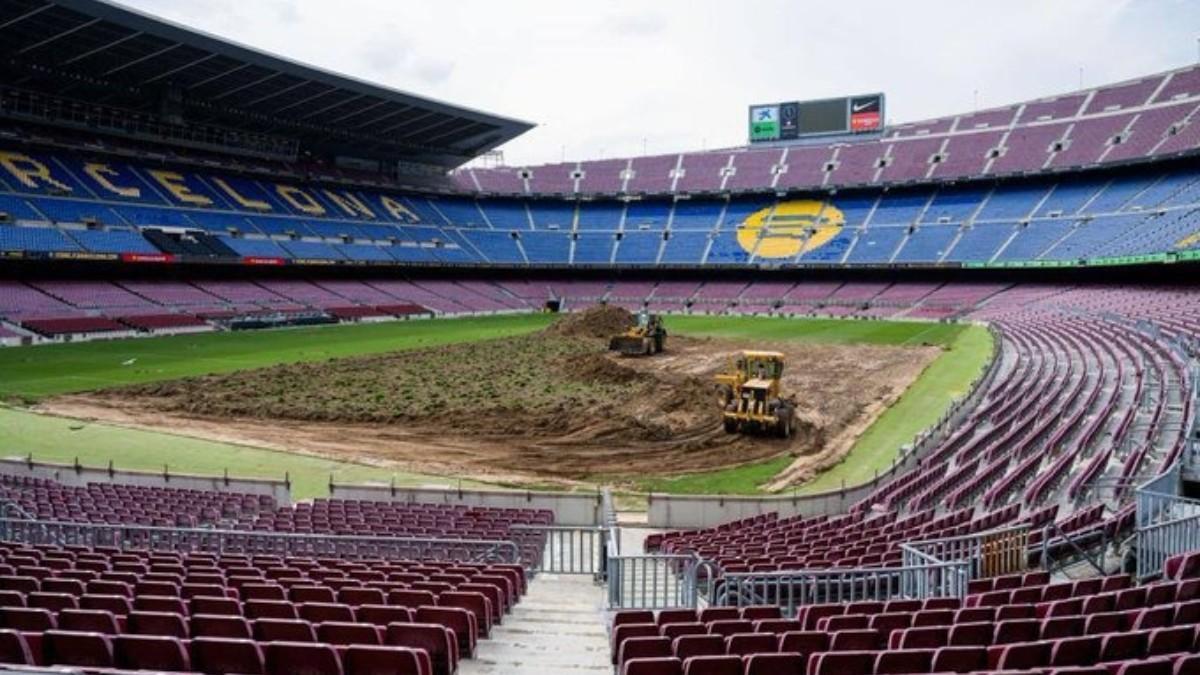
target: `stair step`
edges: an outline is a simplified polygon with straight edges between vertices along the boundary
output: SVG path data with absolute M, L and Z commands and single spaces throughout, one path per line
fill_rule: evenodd
M 610 673 L 609 642 L 606 626 L 604 589 L 594 584 L 590 576 L 575 576 L 542 574 L 534 579 L 521 603 L 506 617 L 502 625 L 494 626 L 490 638 L 479 642 L 476 658 L 460 662 L 460 675 L 533 675 Z

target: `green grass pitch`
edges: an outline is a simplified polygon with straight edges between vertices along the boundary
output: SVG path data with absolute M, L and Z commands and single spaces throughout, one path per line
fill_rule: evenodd
M 381 323 L 237 333 L 222 333 L 0 349 L 0 399 L 19 404 L 58 394 L 91 390 L 122 384 L 154 381 L 289 363 L 420 348 L 522 334 L 542 328 L 551 321 L 550 316 L 537 314 Z M 871 427 L 845 461 L 800 490 L 815 491 L 861 482 L 888 465 L 900 446 L 938 418 L 954 397 L 961 394 L 986 364 L 991 351 L 991 334 L 977 326 L 934 323 L 740 317 L 677 316 L 666 319 L 671 333 L 744 339 L 789 340 L 851 344 L 935 344 L 947 349 L 897 403 Z M 69 463 L 77 460 L 87 465 L 158 471 L 165 465 L 181 473 L 219 474 L 226 469 L 233 475 L 279 478 L 287 471 L 299 498 L 325 495 L 331 475 L 339 482 L 395 481 L 399 484 L 457 484 L 456 478 L 394 473 L 390 470 L 259 449 L 37 415 L 15 408 L 0 409 L 0 454 Z M 786 465 L 786 457 L 726 471 L 645 481 L 641 489 L 683 493 L 753 494 L 757 485 Z

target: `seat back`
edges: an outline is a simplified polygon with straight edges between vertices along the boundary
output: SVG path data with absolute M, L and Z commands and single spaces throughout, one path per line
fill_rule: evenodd
M 816 654 L 809 657 L 808 675 L 870 675 L 873 671 L 877 653 L 873 651 L 843 651 L 839 652 L 828 652 Z
M 133 611 L 128 615 L 127 628 L 128 633 L 139 635 L 156 635 L 186 639 L 189 635 L 187 625 L 181 615 L 164 612 L 147 612 Z
M 110 637 L 98 633 L 49 630 L 42 634 L 43 659 L 46 664 L 86 667 L 109 668 L 114 664 L 112 641 Z
M 402 646 L 424 651 L 429 655 L 436 673 L 452 673 L 458 660 L 456 637 L 442 625 L 425 623 L 394 623 L 387 626 L 385 641 L 387 645 Z
M 726 644 L 725 639 L 718 635 L 704 634 L 702 635 L 684 635 L 673 639 L 672 650 L 674 655 L 684 661 L 697 656 L 726 655 Z
M 355 609 L 355 617 L 359 623 L 370 623 L 378 626 L 385 627 L 391 623 L 396 622 L 408 623 L 412 622 L 412 611 L 407 608 L 384 605 L 365 604 Z
M 317 625 L 318 641 L 336 645 L 351 645 L 355 644 L 370 645 L 380 645 L 382 642 L 379 630 L 374 624 L 364 623 L 327 622 Z
M 28 632 L 40 632 L 53 629 L 57 627 L 55 618 L 51 611 L 43 608 L 8 607 L 0 609 L 0 626 L 7 628 Z
M 215 615 L 242 616 L 242 609 L 240 603 L 233 598 L 213 596 L 195 596 L 188 601 L 190 615 Z
M 708 656 L 698 656 L 684 660 L 684 675 L 743 675 L 743 661 L 739 656 L 719 655 L 712 655 Z
M 289 619 L 257 619 L 252 622 L 252 630 L 254 638 L 261 642 L 279 641 L 292 642 L 316 642 L 316 633 L 311 623 L 305 620 Z
M 196 637 L 191 642 L 191 653 L 193 665 L 197 670 L 206 673 L 236 673 L 248 675 L 263 675 L 265 668 L 264 656 L 258 643 L 253 640 L 209 637 Z
M 249 622 L 242 617 L 234 616 L 197 614 L 191 617 L 190 624 L 191 635 L 198 637 L 210 637 L 244 639 L 251 639 L 252 633 Z
M 34 665 L 33 655 L 25 638 L 19 631 L 8 629 L 0 629 L 0 663 L 27 665 Z
M 422 663 L 422 659 L 428 660 L 428 655 L 422 651 L 399 646 L 381 646 L 355 645 L 345 649 L 342 661 L 347 675 L 422 675 L 429 666 Z
M 876 659 L 874 672 L 878 675 L 904 674 L 911 673 L 925 673 L 930 671 L 935 653 L 934 649 L 916 649 L 906 650 L 902 649 L 880 652 Z
M 652 658 L 636 658 L 625 662 L 621 671 L 621 675 L 682 675 L 682 663 L 679 659 L 672 657 L 654 657 Z
M 190 656 L 180 640 L 172 637 L 139 635 L 122 635 L 115 638 L 114 646 L 116 666 L 136 670 L 187 671 L 191 669 Z
M 244 616 L 248 619 L 295 619 L 299 618 L 296 608 L 292 603 L 280 600 L 245 600 L 242 606 Z
M 275 675 L 282 675 L 292 673 L 302 673 L 306 675 L 343 675 L 343 670 L 337 653 L 332 646 L 326 644 L 285 642 L 270 642 L 265 646 L 267 671 Z
M 117 635 L 120 631 L 116 617 L 110 612 L 102 610 L 67 609 L 60 612 L 58 616 L 58 624 L 60 629 L 68 631 L 83 632 L 94 632 L 109 635 Z

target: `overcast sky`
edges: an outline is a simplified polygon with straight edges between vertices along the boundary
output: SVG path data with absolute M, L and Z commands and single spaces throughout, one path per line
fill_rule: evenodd
M 729 146 L 745 143 L 747 104 L 881 91 L 888 95 L 888 122 L 904 122 L 959 112 L 989 106 L 1060 93 L 1083 85 L 1092 86 L 1196 62 L 1200 32 L 1200 0 L 857 0 L 853 2 L 789 0 L 121 0 L 131 6 L 274 53 L 414 93 L 537 123 L 539 127 L 502 148 L 509 165 L 611 157 Z

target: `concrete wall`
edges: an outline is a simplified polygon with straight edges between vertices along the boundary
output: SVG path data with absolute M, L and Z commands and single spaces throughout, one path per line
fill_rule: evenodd
M 280 506 L 291 504 L 290 485 L 283 481 L 215 476 L 205 476 L 164 472 L 144 472 L 30 461 L 18 459 L 0 459 L 0 474 L 51 479 L 68 486 L 84 486 L 89 483 L 105 483 L 135 485 L 152 487 L 199 490 L 273 496 Z
M 950 408 L 934 426 L 916 437 L 912 445 L 903 447 L 892 466 L 869 481 L 830 492 L 807 495 L 756 497 L 652 494 L 649 498 L 648 525 L 653 528 L 669 529 L 704 528 L 766 513 L 777 512 L 781 517 L 831 515 L 844 513 L 888 481 L 919 466 L 920 460 L 964 421 L 980 402 L 1001 368 L 1000 349 L 1001 335 L 993 329 L 993 354 L 987 369 L 973 384 L 967 395 L 951 404 Z
M 445 504 L 520 509 L 545 509 L 554 511 L 557 525 L 582 526 L 598 525 L 602 522 L 601 493 L 576 493 L 510 490 L 447 489 L 423 487 L 397 487 L 374 485 L 346 485 L 336 484 L 331 486 L 331 498 L 418 503 Z

